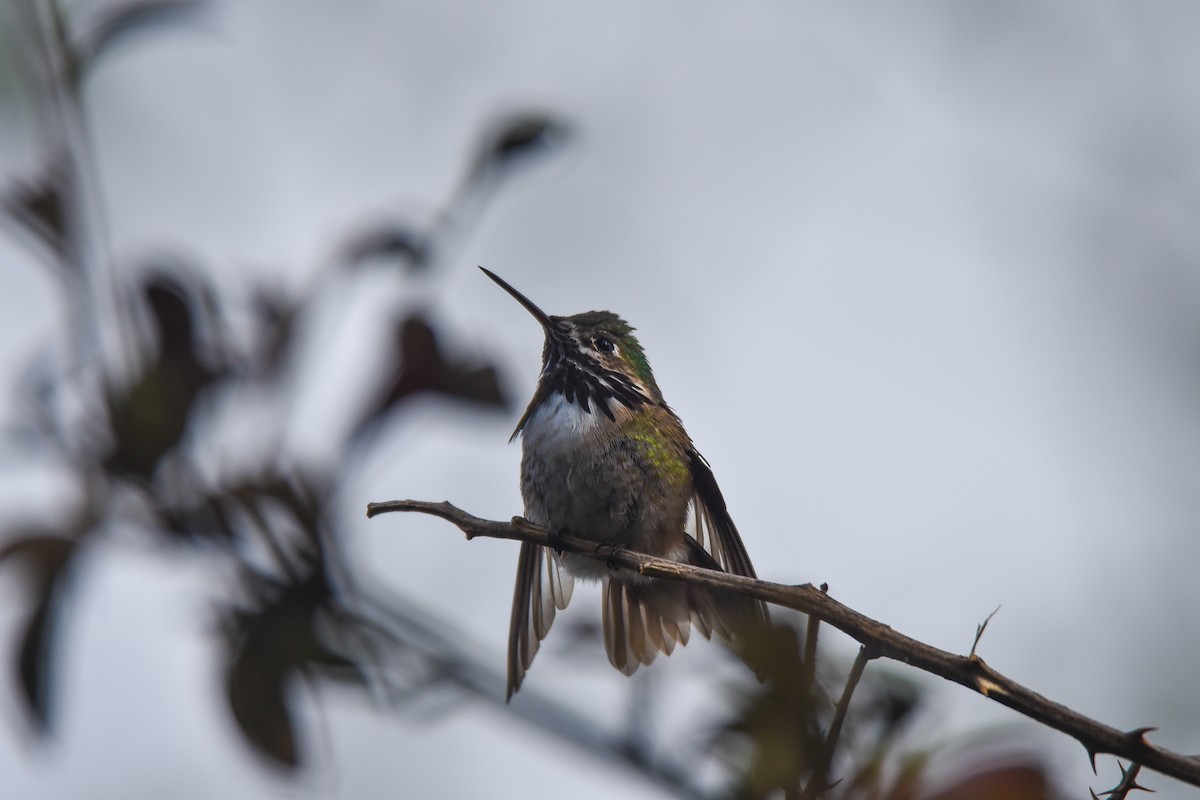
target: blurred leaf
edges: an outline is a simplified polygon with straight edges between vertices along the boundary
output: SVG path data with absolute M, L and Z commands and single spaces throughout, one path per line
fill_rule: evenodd
M 182 505 L 174 505 L 161 508 L 163 532 L 187 541 L 195 541 L 212 540 L 230 542 L 235 538 L 235 522 L 228 508 L 229 500 L 221 489 L 211 493 L 187 494 Z
M 232 658 L 226 675 L 228 700 L 235 720 L 251 744 L 262 754 L 282 766 L 293 768 L 299 764 L 293 723 L 285 693 L 288 684 L 312 649 L 312 617 L 322 597 L 313 594 L 311 581 L 279 589 L 278 597 L 261 599 L 261 607 L 232 612 Z
M 12 559 L 24 560 L 29 564 L 30 572 L 40 581 L 50 577 L 60 569 L 74 553 L 78 543 L 73 539 L 60 535 L 48 529 L 37 527 L 31 527 L 19 531 L 8 539 L 0 551 L 0 563 Z
M 33 726 L 40 735 L 49 731 L 51 716 L 51 670 L 53 659 L 53 648 L 58 611 L 54 588 L 52 584 L 46 588 L 41 600 L 28 617 L 20 642 L 17 667 L 18 681 Z
M 236 722 L 255 749 L 279 765 L 290 769 L 300 765 L 294 723 L 286 692 L 291 682 L 319 671 L 361 683 L 366 681 L 366 673 L 353 657 L 333 651 L 320 636 L 321 620 L 335 620 L 335 628 L 344 633 L 358 626 L 354 617 L 339 610 L 323 571 L 324 563 L 310 563 L 311 572 L 298 579 L 280 583 L 255 573 L 248 576 L 250 593 L 257 596 L 248 607 L 229 611 L 226 626 L 231 657 L 226 676 L 227 697 Z
M 260 483 L 262 493 L 278 502 L 290 511 L 300 528 L 311 532 L 313 543 L 319 545 L 318 529 L 320 524 L 321 509 L 324 504 L 328 486 L 325 478 L 310 471 L 293 471 L 286 475 L 273 475 Z
M 255 647 L 249 645 L 235 657 L 226 675 L 226 687 L 229 704 L 235 720 L 242 732 L 257 751 L 279 765 L 290 769 L 299 765 L 293 722 L 285 696 L 285 682 L 290 675 L 283 665 L 262 658 Z
M 540 155 L 565 142 L 569 136 L 570 130 L 568 124 L 557 118 L 541 112 L 518 112 L 502 118 L 492 124 L 476 157 L 471 174 L 477 178 L 500 169 L 504 169 L 533 156 Z
M 421 316 L 413 315 L 404 320 L 398 331 L 401 370 L 385 402 L 389 406 L 418 391 L 431 391 L 489 406 L 505 408 L 507 401 L 500 387 L 496 370 L 493 366 L 470 367 L 458 362 L 449 362 L 442 354 L 434 329 Z
M 468 401 L 488 407 L 507 408 L 508 400 L 500 386 L 497 370 L 492 366 L 470 366 L 464 363 L 448 361 L 441 351 L 436 333 L 430 324 L 419 314 L 414 314 L 399 322 L 396 329 L 396 367 L 390 388 L 372 405 L 366 410 L 352 438 L 359 441 L 380 422 L 383 416 L 408 398 L 422 392 L 433 392 L 449 397 Z
M 906 677 L 894 671 L 885 669 L 877 669 L 868 691 L 871 696 L 871 714 L 878 719 L 886 732 L 890 732 L 904 725 L 921 705 L 921 694 L 917 685 Z M 860 714 L 864 710 L 860 699 Z
M 20 533 L 0 548 L 0 562 L 17 561 L 23 565 L 25 575 L 30 581 L 35 602 L 19 638 L 15 668 L 18 685 L 34 729 L 40 734 L 48 732 L 51 720 L 51 705 L 52 673 L 57 626 L 61 609 L 61 599 L 67 566 L 78 548 L 75 540 L 38 528 L 31 528 Z
M 71 84 L 76 85 L 85 78 L 101 59 L 140 34 L 172 25 L 195 15 L 206 3 L 202 0 L 137 0 L 106 8 L 84 36 L 78 38 L 73 50 L 73 62 L 71 72 Z
M 344 249 L 344 260 L 352 266 L 360 264 L 371 259 L 397 259 L 414 271 L 427 267 L 431 261 L 432 244 L 428 236 L 401 224 L 389 223 L 364 230 L 353 238 Z
M 45 167 L 40 175 L 26 182 L 17 182 L 6 194 L 3 202 L 5 211 L 54 256 L 61 265 L 69 264 L 69 233 L 67 215 L 67 198 L 73 190 L 65 158 L 56 157 Z
M 147 478 L 152 476 L 161 458 L 179 442 L 187 428 L 195 402 L 201 391 L 221 376 L 222 371 L 210 368 L 200 358 L 196 341 L 193 308 L 198 298 L 168 276 L 155 276 L 148 279 L 144 287 L 144 295 L 155 326 L 159 351 L 154 362 L 129 386 L 108 392 L 109 418 L 115 446 L 107 461 L 108 468 Z
M 194 319 L 189 303 L 192 299 L 178 283 L 166 276 L 156 276 L 149 279 L 144 286 L 144 294 L 155 323 L 159 342 L 164 354 L 171 358 L 188 358 L 194 354 Z

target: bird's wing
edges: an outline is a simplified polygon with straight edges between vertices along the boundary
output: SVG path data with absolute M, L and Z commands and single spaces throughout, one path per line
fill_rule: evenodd
M 710 553 L 723 570 L 731 573 L 753 578 L 757 577 L 747 552 L 735 525 L 727 509 L 726 504 L 708 462 L 693 449 L 690 454 L 690 469 L 695 491 L 692 502 L 689 532 L 704 549 Z
M 691 503 L 690 523 L 688 532 L 703 549 L 708 552 L 723 570 L 732 574 L 753 578 L 757 576 L 738 531 L 727 509 L 725 501 L 709 465 L 702 455 L 691 449 L 689 466 L 695 490 Z M 757 614 L 764 622 L 767 618 L 766 604 L 756 603 Z

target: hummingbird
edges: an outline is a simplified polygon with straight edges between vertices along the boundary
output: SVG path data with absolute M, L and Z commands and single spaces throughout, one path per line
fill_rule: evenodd
M 500 276 L 479 267 L 539 321 L 545 335 L 541 368 L 534 395 L 509 440 L 522 436 L 520 486 L 526 519 L 555 533 L 753 578 L 755 571 L 708 462 L 697 451 L 675 412 L 666 404 L 633 328 L 613 312 L 591 311 L 565 317 L 548 315 Z M 602 582 L 603 638 L 610 663 L 627 676 L 687 641 L 693 623 L 707 639 L 715 632 L 729 640 L 747 625 L 768 623 L 765 603 L 608 568 L 601 560 L 523 541 L 520 550 L 510 623 L 506 700 L 518 690 L 558 611 L 567 608 L 575 578 Z

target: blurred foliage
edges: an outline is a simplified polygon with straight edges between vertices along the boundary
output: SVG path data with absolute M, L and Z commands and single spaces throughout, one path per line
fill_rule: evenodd
M 392 311 L 393 345 L 380 390 L 358 407 L 333 464 L 293 464 L 277 452 L 248 449 L 228 461 L 244 465 L 213 478 L 200 462 L 198 443 L 209 439 L 214 399 L 252 394 L 283 412 L 290 397 L 303 390 L 291 365 L 313 357 L 299 333 L 332 280 L 355 281 L 372 265 L 386 265 L 400 281 L 408 271 L 435 269 L 503 180 L 568 139 L 571 128 L 553 114 L 522 110 L 488 124 L 454 191 L 429 225 L 393 220 L 349 232 L 338 258 L 296 295 L 249 280 L 244 297 L 219 292 L 195 269 L 168 262 L 143 271 L 99 262 L 89 238 L 100 222 L 75 176 L 90 173 L 80 94 L 92 69 L 141 37 L 189 18 L 202 9 L 199 0 L 158 0 L 112 4 L 88 21 L 68 20 L 54 3 L 23 0 L 37 46 L 47 145 L 44 166 L 6 189 L 2 204 L 11 227 L 51 271 L 66 301 L 67 355 L 58 360 L 39 353 L 26 382 L 22 443 L 52 457 L 79 489 L 79 502 L 56 521 L 8 522 L 0 552 L 0 566 L 23 581 L 30 605 L 9 661 L 27 713 L 28 729 L 41 736 L 54 732 L 58 632 L 76 602 L 74 581 L 92 549 L 103 546 L 118 527 L 170 548 L 201 549 L 220 560 L 233 582 L 218 613 L 228 711 L 254 750 L 282 769 L 294 768 L 306 757 L 294 710 L 296 682 L 343 681 L 388 699 L 400 710 L 468 696 L 499 703 L 502 680 L 495 668 L 447 625 L 404 598 L 364 589 L 348 569 L 333 507 L 346 479 L 398 410 L 416 396 L 432 394 L 489 409 L 509 408 L 497 369 L 477 355 L 448 352 L 435 325 L 422 313 Z M 815 633 L 793 618 L 739 652 L 765 681 L 732 687 L 733 714 L 699 749 L 672 761 L 643 736 L 649 704 L 637 703 L 627 731 L 615 736 L 529 689 L 508 711 L 599 758 L 614 762 L 678 796 L 938 798 L 1050 798 L 1045 771 L 1034 761 L 974 771 L 929 793 L 921 783 L 928 752 L 906 752 L 901 737 L 922 701 L 919 689 L 889 672 L 852 670 L 853 683 L 838 702 L 826 687 L 842 681 L 848 667 L 831 658 L 816 670 Z M 134 356 L 125 366 L 106 351 L 98 314 L 84 312 L 107 303 L 122 311 L 121 348 Z M 734 782 L 715 789 L 703 789 L 698 762 L 716 755 Z M 235 336 L 227 323 L 237 309 L 249 309 L 249 335 Z M 84 407 L 68 414 L 74 398 Z
M 198 12 L 197 0 L 169 0 L 111 5 L 77 26 L 52 3 L 27 3 L 28 19 L 38 21 L 29 41 L 42 43 L 39 101 L 47 107 L 45 166 L 6 189 L 3 206 L 12 228 L 52 271 L 71 309 L 90 308 L 109 300 L 123 311 L 122 336 L 134 354 L 133 367 L 115 368 L 94 314 L 69 314 L 71 354 L 59 365 L 42 353 L 28 369 L 22 443 L 50 454 L 82 490 L 84 498 L 65 524 L 9 524 L 0 558 L 23 578 L 31 603 L 12 662 L 29 720 L 40 734 L 53 731 L 55 647 L 60 619 L 71 609 L 73 580 L 88 550 L 121 524 L 162 542 L 219 553 L 236 577 L 231 603 L 220 611 L 229 710 L 252 746 L 275 763 L 291 768 L 301 761 L 291 706 L 293 680 L 332 676 L 366 686 L 377 653 L 407 644 L 350 600 L 355 594 L 344 570 L 331 511 L 345 465 L 299 466 L 274 452 L 246 453 L 240 473 L 209 480 L 197 458 L 197 443 L 209 434 L 211 400 L 252 388 L 283 406 L 289 395 L 301 390 L 285 365 L 309 357 L 299 332 L 341 266 L 332 265 L 296 297 L 261 284 L 247 287 L 251 302 L 218 293 L 199 270 L 168 262 L 140 270 L 109 264 L 117 280 L 134 282 L 133 300 L 124 284 L 104 285 L 87 240 L 92 209 L 74 177 L 86 169 L 86 147 L 67 147 L 83 133 L 79 93 L 91 70 L 140 37 Z M 395 314 L 394 369 L 377 398 L 360 406 L 343 449 L 345 462 L 356 462 L 394 411 L 416 395 L 430 392 L 489 408 L 508 409 L 496 369 L 478 357 L 447 355 L 431 322 L 419 313 Z M 541 148 L 539 130 L 561 130 L 562 122 L 527 113 L 483 137 L 460 197 L 478 193 L 473 186 Z M 382 243 L 356 252 L 349 263 L 356 266 L 369 257 L 427 266 L 450 230 L 415 230 L 394 222 L 384 229 L 357 233 L 357 240 Z M 250 307 L 250 341 L 234 337 L 226 323 L 238 307 Z M 396 245 L 399 230 L 424 243 L 419 252 Z M 81 415 L 58 413 L 71 396 L 85 399 Z M 442 216 L 458 215 L 453 198 Z
M 866 670 L 871 658 L 864 648 L 853 665 L 818 651 L 819 621 L 806 624 L 800 615 L 786 615 L 775 608 L 773 628 L 742 639 L 735 647 L 740 657 L 763 679 L 759 685 L 737 691 L 733 715 L 712 741 L 718 753 L 727 753 L 737 781 L 730 795 L 745 798 L 802 798 L 904 800 L 953 800 L 971 798 L 1049 799 L 1054 796 L 1046 769 L 1037 755 L 1027 752 L 1001 758 L 1000 752 L 978 747 L 947 760 L 949 768 L 932 789 L 926 770 L 935 753 L 926 749 L 913 749 L 905 738 L 924 703 L 924 692 L 916 683 L 885 667 Z

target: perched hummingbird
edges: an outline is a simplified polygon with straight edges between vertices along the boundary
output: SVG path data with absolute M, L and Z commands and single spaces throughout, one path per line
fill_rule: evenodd
M 749 577 L 756 574 L 707 461 L 696 450 L 677 416 L 666 404 L 633 328 L 612 312 L 592 311 L 566 317 L 548 315 L 501 278 L 481 266 L 482 271 L 522 304 L 543 327 L 545 338 L 541 371 L 535 392 L 512 437 L 522 434 L 521 488 L 526 518 L 552 532 Z M 743 625 L 768 621 L 765 604 L 730 595 L 719 595 L 682 583 L 656 580 L 609 568 L 602 561 L 529 543 L 521 544 L 510 626 L 507 699 L 517 690 L 555 616 L 570 600 L 574 576 L 602 581 L 604 639 L 610 663 L 627 675 L 687 641 L 693 621 L 707 638 L 715 631 L 727 638 Z

